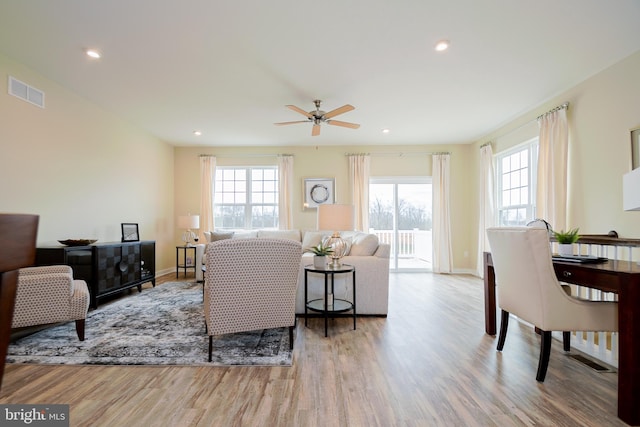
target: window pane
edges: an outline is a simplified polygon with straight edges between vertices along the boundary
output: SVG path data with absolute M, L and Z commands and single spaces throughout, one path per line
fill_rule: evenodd
M 510 158 L 508 157 L 506 157 L 502 159 L 502 168 L 503 172 L 508 172 L 511 170 L 510 165 Z
M 519 205 L 521 204 L 520 197 L 520 190 L 518 189 L 512 189 L 514 190 L 510 190 L 511 204 L 512 205 Z
M 506 207 L 511 205 L 510 193 L 511 192 L 507 190 L 502 192 L 502 207 Z
M 496 194 L 500 195 L 498 210 L 498 217 L 499 225 L 524 225 L 533 218 L 535 210 L 535 197 L 531 185 L 532 179 L 535 179 L 535 170 L 531 170 L 530 166 L 535 160 L 533 156 L 537 155 L 537 138 L 522 147 L 511 152 L 496 156 L 497 164 L 503 166 L 498 169 L 499 176 L 496 182 Z
M 227 228 L 270 228 L 277 227 L 278 219 L 277 205 L 278 201 L 278 177 L 277 168 L 273 167 L 264 168 L 260 167 L 253 168 L 247 167 L 235 167 L 231 168 L 216 168 L 216 176 L 214 206 L 214 211 L 216 226 Z M 247 218 L 246 212 L 251 212 L 251 216 Z
M 511 165 L 511 171 L 513 171 L 519 169 L 520 169 L 520 156 L 519 154 L 515 154 L 511 156 L 510 155 Z
M 519 172 L 517 171 L 510 174 L 511 178 L 511 184 L 512 188 L 519 187 L 521 186 L 520 176 L 521 176 Z

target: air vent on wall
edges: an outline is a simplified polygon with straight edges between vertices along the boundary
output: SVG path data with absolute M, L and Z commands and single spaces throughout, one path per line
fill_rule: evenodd
M 9 94 L 17 97 L 23 100 L 33 104 L 39 107 L 44 108 L 44 92 L 33 87 L 9 75 L 9 82 L 8 86 L 9 90 Z

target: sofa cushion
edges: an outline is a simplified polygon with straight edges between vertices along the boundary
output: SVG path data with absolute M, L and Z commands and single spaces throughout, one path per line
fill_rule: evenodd
M 295 241 L 300 242 L 300 231 L 295 229 L 290 230 L 258 230 L 258 238 L 267 238 L 286 239 Z
M 302 246 L 303 252 L 309 251 L 313 247 L 318 246 L 322 242 L 324 237 L 327 236 L 327 233 L 316 231 L 308 231 L 304 233 L 304 237 L 302 242 Z
M 356 233 L 352 238 L 351 248 L 349 254 L 351 256 L 372 256 L 376 251 L 379 245 L 379 240 L 377 236 L 373 234 L 361 233 Z
M 258 234 L 258 230 L 251 230 L 247 231 L 238 231 L 233 233 L 232 239 L 253 238 L 257 238 Z

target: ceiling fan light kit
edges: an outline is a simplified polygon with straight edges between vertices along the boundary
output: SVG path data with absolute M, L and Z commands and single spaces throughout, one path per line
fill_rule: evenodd
M 274 124 L 279 126 L 300 123 L 313 123 L 311 136 L 318 136 L 320 133 L 321 124 L 324 123 L 335 126 L 345 127 L 353 129 L 358 129 L 361 125 L 353 123 L 335 120 L 330 119 L 336 116 L 356 109 L 352 105 L 348 104 L 327 112 L 320 110 L 321 100 L 314 100 L 315 110 L 308 112 L 294 105 L 286 105 L 286 107 L 300 114 L 304 115 L 307 119 L 305 120 L 284 122 L 274 123 Z

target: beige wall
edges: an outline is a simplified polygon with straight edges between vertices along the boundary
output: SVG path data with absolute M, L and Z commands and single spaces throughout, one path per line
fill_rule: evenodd
M 173 214 L 173 147 L 155 138 L 27 68 L 0 54 L 0 181 L 0 212 L 34 213 L 40 215 L 38 244 L 56 243 L 57 239 L 74 238 L 96 238 L 103 242 L 121 240 L 120 222 L 138 222 L 142 239 L 157 240 L 157 269 L 171 268 L 175 264 Z M 46 109 L 42 109 L 8 94 L 7 88 L 8 74 L 45 92 Z
M 636 212 L 625 212 L 622 208 L 622 175 L 630 170 L 631 156 L 630 129 L 640 125 L 640 51 L 559 95 L 488 136 L 475 144 L 474 152 L 475 164 L 479 163 L 479 144 L 493 140 L 494 155 L 538 134 L 535 117 L 567 101 L 571 103 L 568 112 L 570 132 L 568 178 L 569 182 L 568 217 L 568 227 L 580 227 L 580 232 L 587 234 L 603 234 L 615 229 L 621 237 L 640 238 L 640 214 Z
M 290 153 L 295 155 L 294 224 L 299 229 L 315 228 L 315 211 L 302 210 L 302 179 L 306 177 L 335 177 L 337 202 L 350 203 L 351 193 L 347 182 L 348 164 L 345 152 L 368 152 L 372 154 L 371 176 L 431 176 L 431 158 L 424 152 L 447 151 L 452 152 L 451 173 L 451 207 L 454 268 L 458 271 L 475 271 L 477 250 L 477 181 L 480 143 L 494 140 L 494 152 L 500 152 L 536 134 L 535 117 L 566 101 L 570 101 L 569 118 L 571 123 L 569 224 L 585 233 L 605 233 L 614 228 L 623 237 L 640 237 L 640 213 L 622 211 L 621 176 L 630 169 L 630 129 L 640 124 L 640 52 L 542 104 L 473 144 L 465 145 L 384 146 L 346 147 L 319 144 L 315 147 L 224 147 L 220 148 L 172 147 L 12 60 L 0 54 L 0 71 L 4 82 L 0 97 L 0 211 L 38 213 L 41 217 L 39 243 L 46 243 L 65 238 L 94 237 L 104 241 L 120 240 L 120 222 L 139 222 L 142 237 L 158 241 L 157 262 L 160 270 L 173 268 L 175 260 L 174 244 L 181 242 L 174 217 L 186 213 L 199 213 L 199 154 L 216 154 L 220 165 L 276 164 L 276 157 L 254 157 L 258 154 Z M 40 109 L 7 94 L 6 85 L 8 73 L 46 92 L 46 109 Z M 387 155 L 402 152 L 403 156 Z
M 431 156 L 427 152 L 451 151 L 451 187 L 452 237 L 454 257 L 454 266 L 458 269 L 470 269 L 476 267 L 472 257 L 474 253 L 475 237 L 469 234 L 473 227 L 469 220 L 475 207 L 471 203 L 474 199 L 476 183 L 470 145 L 380 146 L 373 147 L 319 145 L 315 147 L 250 147 L 232 148 L 176 147 L 175 154 L 176 186 L 175 207 L 176 214 L 199 213 L 199 154 L 217 155 L 217 164 L 221 166 L 274 165 L 277 161 L 275 154 L 294 154 L 294 208 L 293 217 L 294 227 L 300 229 L 316 229 L 316 210 L 303 210 L 303 178 L 335 178 L 336 198 L 337 203 L 351 203 L 351 188 L 348 182 L 348 160 L 345 154 L 367 152 L 371 154 L 371 173 L 372 177 L 409 176 L 431 176 Z M 262 156 L 269 153 L 274 156 Z M 400 157 L 397 153 L 404 153 Z

